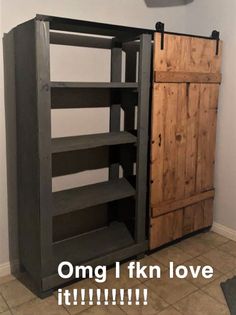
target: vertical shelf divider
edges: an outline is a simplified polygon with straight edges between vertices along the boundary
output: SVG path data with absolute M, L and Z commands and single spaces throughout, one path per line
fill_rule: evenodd
M 151 66 L 152 44 L 152 38 L 150 34 L 142 34 L 140 37 L 139 65 L 139 75 L 138 79 L 139 85 L 138 110 L 137 137 L 137 150 L 136 183 L 136 204 L 135 227 L 135 241 L 140 242 L 144 241 L 146 237 L 145 234 L 145 229 L 147 202 L 147 180 L 148 158 L 149 120 L 149 112 L 150 92 Z

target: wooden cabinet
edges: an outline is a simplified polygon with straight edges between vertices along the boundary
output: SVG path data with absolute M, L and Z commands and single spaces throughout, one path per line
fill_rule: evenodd
M 150 248 L 153 249 L 190 233 L 212 225 L 213 217 L 214 177 L 216 126 L 219 89 L 221 78 L 220 68 L 221 64 L 222 42 L 211 39 L 198 38 L 187 36 L 164 34 L 164 48 L 161 44 L 161 34 L 156 33 L 154 44 L 154 78 L 152 103 L 151 146 L 151 155 L 150 176 L 151 180 L 150 195 L 151 221 L 150 226 Z

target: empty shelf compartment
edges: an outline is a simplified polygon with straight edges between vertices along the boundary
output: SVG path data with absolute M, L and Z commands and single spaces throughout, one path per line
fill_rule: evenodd
M 73 263 L 79 260 L 79 261 L 84 262 L 94 258 L 99 257 L 134 244 L 134 241 L 130 233 L 124 223 L 114 221 L 110 225 L 98 230 L 96 230 L 80 236 L 54 243 L 53 248 L 53 252 L 56 259 L 56 263 L 60 263 L 62 260 L 69 259 Z
M 52 153 L 57 153 L 71 151 L 89 149 L 98 147 L 103 146 L 117 145 L 124 144 L 129 144 L 136 143 L 137 139 L 135 136 L 128 132 L 115 132 L 96 134 L 90 135 L 76 136 L 70 137 L 56 138 L 52 139 Z
M 131 184 L 124 178 L 121 179 L 113 180 L 96 184 L 81 187 L 62 191 L 53 193 L 53 214 L 54 216 L 63 214 L 106 203 L 134 196 L 135 194 L 135 190 Z

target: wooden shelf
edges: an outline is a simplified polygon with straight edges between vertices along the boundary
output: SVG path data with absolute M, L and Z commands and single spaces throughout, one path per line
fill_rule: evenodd
M 109 133 L 105 133 L 89 135 L 69 137 L 57 138 L 52 139 L 52 153 L 56 153 L 88 149 L 104 146 L 118 145 L 125 144 L 129 144 L 136 143 L 137 138 L 130 133 L 126 132 L 111 132 Z
M 59 82 L 53 81 L 55 82 L 51 82 L 51 88 L 93 88 L 91 89 L 97 88 L 101 89 L 102 88 L 120 89 L 124 88 L 131 89 L 137 89 L 138 87 L 138 83 L 134 82 L 135 83 L 124 82 L 126 83 L 118 82 Z
M 93 231 L 89 233 L 69 239 L 54 243 L 53 247 L 53 251 L 55 256 L 56 262 L 60 263 L 66 257 L 72 263 L 76 261 L 79 251 L 80 255 L 81 261 L 87 261 L 104 255 L 126 247 L 134 244 L 134 240 L 128 230 L 124 223 L 116 222 L 112 222 L 110 225 L 101 229 Z
M 81 187 L 62 191 L 53 193 L 53 205 L 54 203 L 53 212 L 54 216 L 60 215 L 82 209 L 87 208 L 109 202 L 130 197 L 135 195 L 135 189 L 129 183 L 126 179 L 122 178 L 122 179 L 113 180 L 96 184 Z

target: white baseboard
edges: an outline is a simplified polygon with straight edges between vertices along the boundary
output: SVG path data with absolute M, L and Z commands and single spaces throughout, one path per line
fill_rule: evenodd
M 8 262 L 0 265 L 0 277 L 8 276 L 9 275 L 14 272 L 17 272 L 19 269 L 19 261 L 17 260 L 13 261 L 12 263 Z
M 9 261 L 8 263 L 1 264 L 0 267 L 0 277 L 6 276 L 10 274 L 11 273 L 11 269 Z
M 225 237 L 234 241 L 236 241 L 236 230 L 232 229 L 218 223 L 214 222 L 212 227 L 212 231 L 217 233 Z

